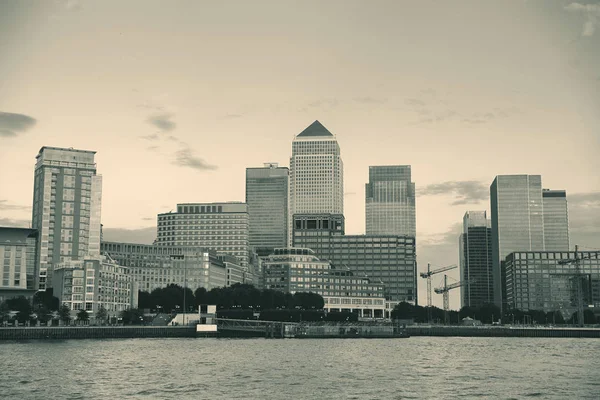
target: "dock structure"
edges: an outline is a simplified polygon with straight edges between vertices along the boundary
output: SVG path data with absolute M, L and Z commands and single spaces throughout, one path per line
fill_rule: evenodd
M 404 326 L 395 323 L 378 321 L 366 322 L 294 322 L 226 319 L 216 318 L 218 336 L 235 336 L 277 338 L 381 338 L 408 337 L 408 333 Z

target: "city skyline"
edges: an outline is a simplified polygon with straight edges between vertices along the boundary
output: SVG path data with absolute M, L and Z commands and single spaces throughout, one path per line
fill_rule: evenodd
M 346 233 L 364 234 L 364 188 L 370 165 L 412 165 L 413 180 L 417 183 L 417 252 L 420 264 L 445 265 L 458 262 L 457 239 L 466 209 L 489 209 L 488 186 L 497 174 L 542 174 L 545 186 L 568 191 L 571 243 L 594 248 L 600 241 L 600 190 L 597 128 L 599 107 L 600 31 L 586 29 L 586 12 L 568 8 L 569 2 L 513 3 L 501 9 L 482 3 L 407 5 L 384 1 L 379 9 L 355 3 L 319 4 L 319 13 L 314 12 L 315 3 L 296 4 L 297 12 L 290 15 L 285 4 L 273 8 L 272 4 L 239 5 L 236 13 L 221 5 L 186 5 L 188 17 L 177 10 L 177 25 L 163 18 L 164 8 L 148 2 L 144 8 L 148 18 L 134 29 L 128 24 L 140 10 L 133 1 L 122 6 L 111 32 L 103 29 L 107 5 L 81 2 L 79 7 L 63 7 L 61 2 L 43 2 L 28 8 L 19 3 L 0 4 L 0 22 L 6 57 L 1 65 L 0 124 L 0 224 L 26 226 L 30 223 L 34 154 L 44 145 L 94 150 L 104 179 L 102 218 L 107 238 L 125 234 L 131 242 L 155 236 L 156 214 L 169 211 L 179 202 L 244 201 L 244 169 L 271 160 L 287 166 L 291 138 L 317 118 L 335 133 L 344 155 Z M 374 22 L 364 29 L 353 22 L 365 14 Z M 481 20 L 492 12 L 498 17 L 482 30 Z M 198 43 L 214 42 L 188 52 L 188 39 Z M 450 56 L 455 63 L 448 69 L 437 68 Z M 317 19 L 308 30 L 302 23 L 308 17 Z M 37 32 L 35 40 L 24 40 L 31 32 Z M 414 21 L 428 20 L 427 29 Z M 239 59 L 250 60 L 241 70 Z M 208 54 L 213 63 L 201 63 Z

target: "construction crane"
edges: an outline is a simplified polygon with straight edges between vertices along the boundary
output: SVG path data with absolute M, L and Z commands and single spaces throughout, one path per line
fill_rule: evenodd
M 427 279 L 427 306 L 432 308 L 432 284 L 431 280 L 432 275 L 450 270 L 458 267 L 454 264 L 449 266 L 443 267 L 432 271 L 429 262 L 427 265 L 427 272 L 420 273 L 420 276 Z
M 584 297 L 584 292 L 583 288 L 584 276 L 581 272 L 580 265 L 580 260 L 591 259 L 592 257 L 592 252 L 587 256 L 579 257 L 578 250 L 578 245 L 576 245 L 575 250 L 574 259 L 569 259 L 557 261 L 559 265 L 575 264 L 574 278 L 575 282 L 576 299 L 578 322 L 579 327 L 584 327 L 584 303 L 583 305 Z M 597 257 L 597 253 L 593 254 Z
M 435 288 L 435 293 L 439 294 L 443 294 L 443 306 L 445 313 L 445 322 L 448 323 L 449 299 L 449 291 L 456 288 L 474 283 L 475 283 L 475 279 L 471 279 L 466 281 L 461 281 L 453 283 L 448 285 L 447 279 L 447 275 L 444 275 L 444 279 L 443 286 Z

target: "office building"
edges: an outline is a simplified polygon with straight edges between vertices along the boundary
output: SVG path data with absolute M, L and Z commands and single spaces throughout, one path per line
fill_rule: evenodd
M 567 320 L 577 309 L 576 267 L 575 263 L 569 262 L 561 265 L 560 261 L 575 260 L 575 252 L 537 251 L 528 252 L 513 252 L 505 258 L 506 276 L 506 303 L 507 311 L 515 309 L 525 311 L 533 310 L 552 311 L 560 311 Z M 585 308 L 599 309 L 600 305 L 600 251 L 579 251 L 578 256 L 583 290 L 583 303 Z
M 366 185 L 365 191 L 366 223 L 366 235 L 387 235 L 416 236 L 415 185 L 411 180 L 411 166 L 369 166 L 369 181 Z
M 243 267 L 247 267 L 251 258 L 251 251 L 249 241 L 249 225 L 248 208 L 245 203 L 228 202 L 224 203 L 186 203 L 177 205 L 177 212 L 158 214 L 158 234 L 156 244 L 164 246 L 176 246 L 197 247 L 214 251 L 220 255 L 231 255 L 237 257 Z
M 247 268 L 241 266 L 239 260 L 235 257 L 227 255 L 222 256 L 217 256 L 218 260 L 223 264 L 226 269 L 226 282 L 225 286 L 231 286 L 235 284 L 251 284 L 256 286 L 255 282 L 255 278 L 253 273 L 249 272 Z
M 320 213 L 343 214 L 343 200 L 344 196 L 343 175 L 343 164 L 340 153 L 340 148 L 336 139 L 319 121 L 316 121 L 295 137 L 292 143 L 292 155 L 290 159 L 289 212 L 289 245 L 292 241 L 292 218 L 294 214 L 311 214 Z
M 86 256 L 98 256 L 100 249 L 100 231 L 102 180 L 101 176 L 96 174 L 95 152 L 82 150 L 51 147 L 44 146 L 40 149 L 35 167 L 32 221 L 32 227 L 39 232 L 38 248 L 39 264 L 35 285 L 42 291 L 51 283 L 50 275 L 54 264 L 82 259 Z
M 492 257 L 492 235 L 490 222 L 485 211 L 469 211 L 465 213 L 463 220 L 463 232 L 460 236 L 459 242 L 460 272 L 460 280 L 463 282 L 472 282 L 461 287 L 461 307 L 465 306 L 478 308 L 486 304 L 494 304 L 493 288 Z
M 55 264 L 53 268 L 53 294 L 60 300 L 61 304 L 66 304 L 75 315 L 79 310 L 86 310 L 90 315 L 90 319 L 93 320 L 100 307 L 104 307 L 110 315 L 117 316 L 120 312 L 130 308 L 137 308 L 138 288 L 130 272 L 129 268 L 119 265 L 109 258 L 102 256 L 97 256 L 93 258 L 89 257 L 79 260 L 73 260 Z
M 283 248 L 275 249 L 273 254 L 265 258 L 264 263 L 265 285 L 267 289 L 272 289 L 294 294 L 298 292 L 312 292 L 320 295 L 324 298 L 326 311 L 339 311 L 356 312 L 360 318 L 385 318 L 384 284 L 355 273 L 347 268 L 333 265 L 327 261 L 320 260 L 312 250 L 303 248 Z
M 518 251 L 544 251 L 544 221 L 541 175 L 502 175 L 496 177 L 490 187 L 493 266 L 494 302 L 498 307 L 502 307 L 502 303 L 505 296 L 502 291 L 505 287 L 503 262 L 508 254 Z
M 557 190 L 543 189 L 542 193 L 543 207 L 544 231 L 544 240 L 545 250 L 552 251 L 567 251 L 570 249 L 568 208 L 567 202 L 566 191 L 562 190 Z
M 248 208 L 249 226 L 249 242 L 258 254 L 269 253 L 275 248 L 287 246 L 288 236 L 288 188 L 289 170 L 285 167 L 279 167 L 277 163 L 266 163 L 263 168 L 246 168 L 246 203 Z
M 405 301 L 413 304 L 417 303 L 417 271 L 415 238 L 411 236 L 383 235 L 343 235 L 343 216 L 322 214 L 318 215 L 304 214 L 294 215 L 293 246 L 312 249 L 320 259 L 330 261 L 333 265 L 346 267 L 352 271 L 358 276 L 368 276 L 372 279 L 383 282 L 385 286 L 385 299 L 392 301 Z
M 148 292 L 158 288 L 163 288 L 171 284 L 187 287 L 193 291 L 200 287 L 209 290 L 216 287 L 223 287 L 227 285 L 227 265 L 213 252 L 197 247 L 162 245 L 151 245 L 115 242 L 102 242 L 101 248 L 103 253 L 121 265 L 129 268 L 132 278 L 138 285 L 140 290 Z M 234 264 L 235 257 L 227 258 L 228 262 Z M 233 271 L 234 279 L 237 273 Z
M 34 229 L 17 228 L 9 227 L 0 227 L 0 289 L 26 289 L 35 290 L 37 256 L 38 231 Z

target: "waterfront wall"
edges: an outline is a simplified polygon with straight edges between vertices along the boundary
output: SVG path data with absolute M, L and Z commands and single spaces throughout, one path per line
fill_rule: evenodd
M 28 340 L 51 339 L 98 339 L 121 338 L 157 338 L 180 337 L 197 337 L 196 326 L 180 326 L 166 327 L 160 326 L 156 327 L 152 326 L 117 326 L 91 327 L 32 327 L 0 328 L 0 340 Z
M 538 328 L 516 327 L 470 327 L 448 326 L 407 326 L 407 330 L 410 336 L 470 337 L 542 337 L 565 338 L 600 338 L 600 329 L 588 328 Z

